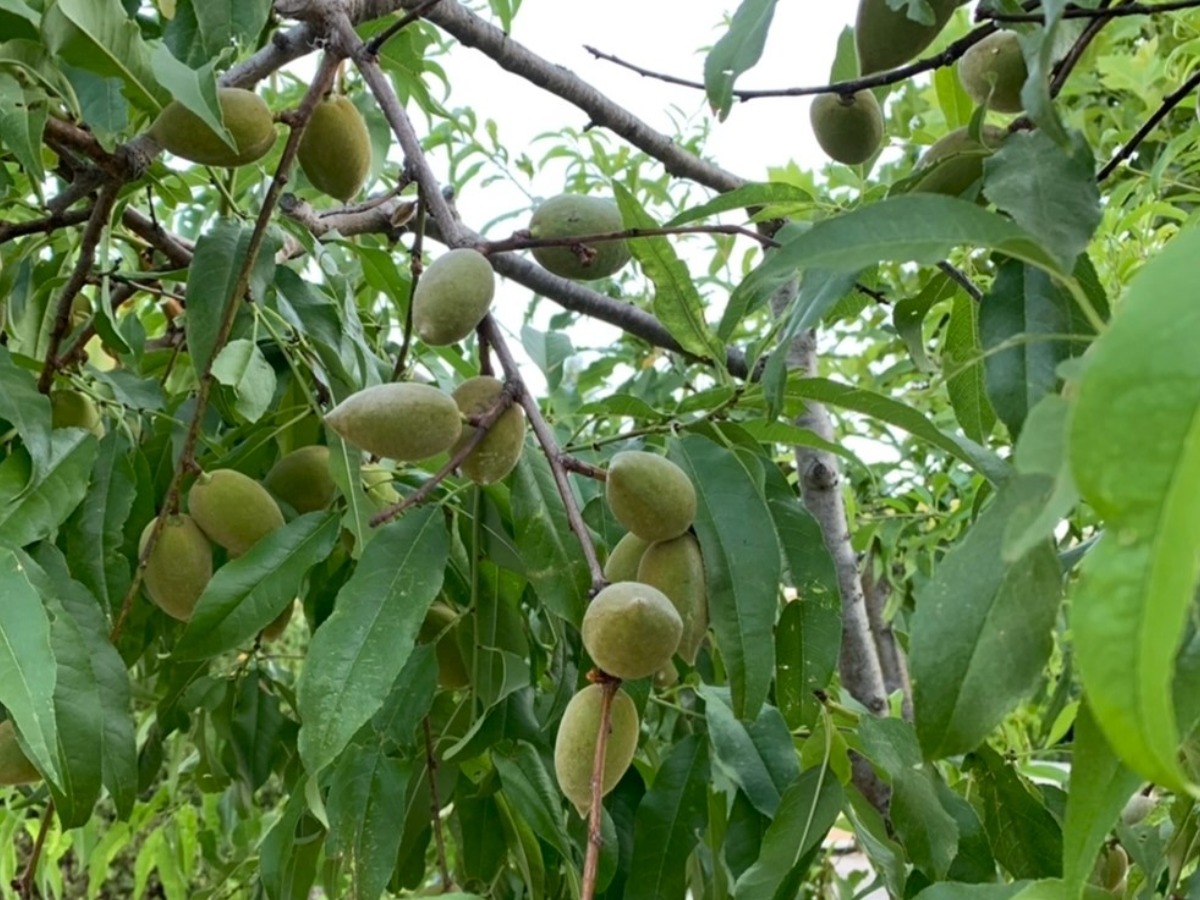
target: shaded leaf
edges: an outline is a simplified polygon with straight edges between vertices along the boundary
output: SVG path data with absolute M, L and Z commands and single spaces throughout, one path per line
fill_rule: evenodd
M 705 701 L 705 718 L 716 764 L 743 792 L 757 810 L 769 818 L 775 815 L 781 796 L 787 787 L 799 774 L 794 747 L 786 725 L 777 709 L 769 706 L 763 706 L 755 722 L 748 724 L 736 719 L 732 713 L 726 690 L 708 685 L 701 685 L 697 691 Z
M 986 745 L 967 757 L 965 768 L 972 772 L 980 791 L 985 823 L 997 861 L 1015 878 L 1058 878 L 1062 870 L 1062 833 L 1058 823 L 1042 801 L 999 754 Z
M 96 438 L 88 432 L 73 428 L 54 431 L 51 438 L 50 454 L 41 471 L 32 471 L 29 456 L 23 452 L 14 453 L 0 464 L 0 546 L 15 548 L 26 546 L 51 535 L 67 518 L 85 496 L 98 446 Z
M 330 826 L 327 838 L 328 854 L 332 857 L 345 856 L 350 874 L 350 896 L 356 900 L 375 900 L 383 894 L 395 866 L 403 830 L 396 826 L 396 812 L 404 807 L 412 763 L 407 760 L 385 755 L 378 745 L 365 746 L 351 745 L 332 772 L 328 790 L 327 808 Z
M 979 443 L 985 443 L 997 418 L 984 388 L 984 371 L 979 331 L 979 310 L 972 299 L 960 292 L 955 294 L 949 321 L 946 329 L 943 356 L 943 367 L 947 375 L 947 388 L 956 419 L 968 438 Z

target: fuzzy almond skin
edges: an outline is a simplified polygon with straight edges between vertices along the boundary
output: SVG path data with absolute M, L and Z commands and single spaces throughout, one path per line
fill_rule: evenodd
M 285 524 L 283 515 L 274 499 L 262 485 L 245 475 L 232 469 L 220 469 L 200 476 L 189 491 L 188 502 L 190 514 L 208 538 L 237 557 L 250 550 L 261 538 Z
M 326 424 L 352 444 L 374 455 L 400 461 L 414 461 L 428 458 L 449 449 L 458 439 L 463 428 L 458 407 L 451 395 L 429 385 L 405 382 L 377 385 L 364 389 L 348 397 L 325 417 Z
M 625 227 L 617 204 L 607 199 L 583 195 L 563 194 L 544 201 L 533 213 L 528 229 L 534 238 L 562 238 L 620 231 Z M 595 251 L 595 257 L 587 265 L 567 246 L 533 248 L 532 252 L 536 261 L 549 271 L 561 277 L 576 280 L 593 280 L 611 276 L 625 266 L 631 257 L 626 241 L 608 241 L 589 246 Z
M 966 0 L 928 0 L 934 12 L 934 24 L 926 25 L 908 18 L 907 9 L 893 10 L 886 0 L 860 0 L 855 27 L 855 40 L 862 76 L 895 68 L 911 60 L 931 44 L 949 20 L 957 6 L 962 5 Z
M 637 582 L 617 582 L 602 589 L 588 605 L 581 624 L 583 643 L 590 657 L 604 672 L 625 680 L 632 680 L 652 675 L 668 663 L 678 648 L 683 631 L 683 620 L 669 598 L 656 588 Z
M 21 750 L 17 740 L 15 729 L 11 720 L 0 721 L 0 786 L 12 786 L 35 783 L 42 781 L 42 776 Z
M 642 557 L 651 543 L 628 531 L 616 544 L 605 563 L 603 570 L 604 579 L 611 583 L 622 581 L 638 581 L 638 570 Z
M 977 104 L 988 103 L 990 109 L 1004 113 L 1017 113 L 1023 110 L 1021 91 L 1029 75 L 1017 34 L 1010 31 L 999 31 L 989 35 L 967 50 L 958 63 L 957 70 L 965 90 Z
M 560 789 L 581 815 L 587 817 L 592 801 L 591 776 L 603 704 L 602 687 L 592 683 L 579 691 L 568 704 L 559 725 L 554 754 L 556 776 Z M 613 696 L 610 711 L 610 729 L 606 745 L 602 784 L 602 795 L 609 793 L 616 785 L 631 763 L 637 747 L 639 732 L 639 722 L 635 704 L 624 690 L 618 689 Z
M 967 128 L 962 128 L 951 131 L 929 147 L 918 162 L 917 169 L 927 170 L 928 174 L 913 187 L 914 192 L 940 193 L 952 196 L 959 196 L 982 178 L 984 160 L 1005 138 L 1005 130 L 986 124 L 981 131 L 982 143 L 972 139 Z
M 167 150 L 177 156 L 199 164 L 223 167 L 236 167 L 254 162 L 266 155 L 274 145 L 277 135 L 271 111 L 263 100 L 254 92 L 238 88 L 219 88 L 218 98 L 224 124 L 234 139 L 238 150 L 232 150 L 197 116 L 178 101 L 173 101 L 165 107 L 151 127 L 151 134 Z
M 463 340 L 473 332 L 490 309 L 495 290 L 495 275 L 487 258 L 473 249 L 459 248 L 445 253 L 432 263 L 419 278 L 413 299 L 413 328 L 424 342 L 433 346 L 446 346 Z
M 343 202 L 349 201 L 359 193 L 369 174 L 372 161 L 371 138 L 365 121 L 349 97 L 337 96 L 322 100 L 316 107 L 301 138 L 297 153 L 297 159 L 305 175 L 312 184 L 324 193 Z
M 614 455 L 608 466 L 606 485 L 606 499 L 616 519 L 629 530 L 648 542 L 672 539 L 684 533 L 692 524 L 696 511 L 695 489 L 687 475 L 674 463 L 659 455 L 643 451 L 623 451 Z
M 699 543 L 692 534 L 684 534 L 678 538 L 651 544 L 642 556 L 638 569 L 637 581 L 659 589 L 673 604 L 683 620 L 683 631 L 677 652 L 690 665 L 694 665 L 697 653 L 707 631 L 708 623 L 708 592 Z
M 460 647 L 458 643 L 457 626 L 458 615 L 453 608 L 446 604 L 438 602 L 431 606 L 421 627 L 418 636 L 418 642 L 425 643 L 437 639 L 435 650 L 438 663 L 438 682 L 444 688 L 451 690 L 461 690 L 470 685 L 470 675 Z
M 336 486 L 331 476 L 329 466 L 330 452 L 328 446 L 313 445 L 299 448 L 283 456 L 271 469 L 263 479 L 263 487 L 301 514 L 325 509 L 332 501 L 336 492 Z
M 464 460 L 461 467 L 462 473 L 474 483 L 485 485 L 501 481 L 514 469 L 520 458 L 524 447 L 525 417 L 523 409 L 515 403 L 502 413 L 481 441 Z M 453 397 L 463 415 L 480 415 L 492 407 L 503 390 L 503 383 L 492 376 L 478 376 L 465 381 L 454 390 Z M 461 436 L 454 446 L 455 451 L 472 437 L 475 430 L 474 426 L 464 425 Z
M 148 560 L 144 574 L 143 583 L 151 600 L 170 616 L 181 621 L 188 621 L 213 574 L 212 549 L 208 539 L 190 516 L 182 514 L 168 518 Z M 143 551 L 154 525 L 153 519 L 143 530 L 139 543 L 139 554 Z
M 810 121 L 817 141 L 831 159 L 849 165 L 862 164 L 874 156 L 882 144 L 884 129 L 882 112 L 872 91 L 863 89 L 848 97 L 837 94 L 822 94 L 815 98 L 810 108 Z
M 104 438 L 105 430 L 100 413 L 91 398 L 75 390 L 55 390 L 48 395 L 51 403 L 51 423 L 53 428 L 76 427 L 90 431 L 99 438 Z

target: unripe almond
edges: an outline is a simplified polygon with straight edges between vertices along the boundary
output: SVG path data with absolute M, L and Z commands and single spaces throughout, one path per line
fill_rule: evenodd
M 1017 34 L 1010 31 L 999 31 L 989 35 L 967 50 L 958 63 L 958 73 L 965 90 L 977 104 L 988 103 L 990 109 L 1005 113 L 1019 113 L 1023 108 L 1021 93 L 1028 76 L 1028 72 Z
M 50 393 L 49 397 L 51 404 L 51 423 L 53 428 L 76 427 L 90 431 L 99 438 L 104 438 L 105 430 L 100 413 L 93 400 L 81 392 L 73 390 L 55 390 Z
M 25 755 L 19 745 L 12 720 L 4 720 L 0 725 L 0 786 L 12 786 L 35 783 L 42 780 L 41 774 Z
M 817 141 L 828 156 L 836 161 L 849 165 L 865 163 L 880 149 L 884 130 L 882 113 L 872 90 L 865 89 L 848 96 L 832 93 L 822 94 L 815 98 L 810 108 L 810 121 Z
M 344 202 L 348 201 L 359 193 L 370 171 L 372 158 L 371 141 L 365 120 L 348 97 L 338 96 L 325 99 L 318 103 L 303 133 L 297 152 L 297 159 L 305 175 L 313 185 L 326 194 Z
M 209 539 L 238 557 L 250 550 L 261 538 L 285 524 L 279 506 L 264 487 L 253 479 L 232 469 L 220 469 L 200 476 L 190 490 L 188 497 L 189 513 Z
M 643 451 L 623 451 L 614 455 L 608 466 L 606 482 L 606 498 L 613 514 L 621 524 L 648 542 L 672 539 L 682 534 L 692 525 L 696 510 L 696 497 L 694 487 L 685 472 L 666 458 Z
M 520 458 L 524 444 L 525 416 L 521 407 L 515 403 L 500 415 L 477 446 L 468 455 L 461 465 L 462 473 L 474 483 L 486 485 L 501 481 L 514 469 Z M 464 381 L 452 394 L 463 415 L 480 415 L 492 408 L 503 390 L 503 383 L 491 376 L 478 376 Z M 454 446 L 455 451 L 472 437 L 475 431 L 474 426 L 464 425 L 461 436 Z
M 442 687 L 452 690 L 459 690 L 467 687 L 470 683 L 470 675 L 462 652 L 458 642 L 458 616 L 454 609 L 447 604 L 438 602 L 433 604 L 428 611 L 419 632 L 418 640 L 421 644 L 437 639 L 435 650 L 438 663 L 438 681 Z
M 325 417 L 326 424 L 352 444 L 374 455 L 401 461 L 422 460 L 449 449 L 459 437 L 462 429 L 461 416 L 457 405 L 451 396 L 429 385 L 408 382 L 377 385 L 362 390 L 347 398 Z
M 263 479 L 263 487 L 301 514 L 324 509 L 331 503 L 336 492 L 336 487 L 329 469 L 330 452 L 328 446 L 313 445 L 299 448 L 283 456 L 271 469 Z
M 554 757 L 556 776 L 560 789 L 581 815 L 586 817 L 591 807 L 592 797 L 591 778 L 603 705 L 603 687 L 593 684 L 585 687 L 572 698 L 565 710 L 556 736 Z M 610 709 L 610 726 L 606 744 L 601 793 L 605 795 L 611 791 L 631 764 L 638 742 L 639 722 L 635 705 L 627 693 L 618 688 L 612 698 Z
M 589 656 L 606 673 L 625 680 L 632 680 L 652 675 L 668 663 L 678 647 L 683 631 L 683 620 L 669 599 L 659 589 L 637 582 L 618 582 L 609 585 L 599 592 L 588 605 L 581 624 L 582 639 Z
M 168 517 L 147 561 L 142 582 L 152 601 L 169 615 L 181 621 L 189 620 L 199 599 L 213 575 L 212 550 L 208 539 L 190 516 L 182 514 Z M 139 556 L 144 550 L 155 523 L 153 519 L 143 530 L 139 543 Z
M 677 652 L 689 665 L 693 665 L 708 628 L 708 598 L 706 581 L 699 543 L 693 535 L 686 533 L 677 538 L 651 544 L 641 558 L 636 581 L 655 587 L 668 597 L 683 620 L 683 631 Z
M 611 200 L 583 195 L 562 194 L 542 202 L 533 213 L 528 229 L 534 238 L 566 238 L 621 231 L 624 227 L 619 207 Z M 569 246 L 538 247 L 532 250 L 534 257 L 544 268 L 561 277 L 579 280 L 593 280 L 614 275 L 630 260 L 630 251 L 624 239 L 587 245 L 595 254 L 587 263 Z
M 914 58 L 935 39 L 949 20 L 957 6 L 966 0 L 929 0 L 935 18 L 931 24 L 924 24 L 908 17 L 907 4 L 896 5 L 888 0 L 860 0 L 855 27 L 855 40 L 862 76 L 894 68 Z
M 638 568 L 643 555 L 651 543 L 628 531 L 616 544 L 605 563 L 603 573 L 606 581 L 613 582 L 638 580 Z
M 457 248 L 436 259 L 421 276 L 413 295 L 413 327 L 425 343 L 435 346 L 446 346 L 462 340 L 474 331 L 489 310 L 495 291 L 495 275 L 487 258 L 473 249 Z
M 1003 140 L 1006 134 L 1004 130 L 995 126 L 984 125 L 981 131 L 982 142 L 971 137 L 969 130 L 965 127 L 951 131 L 929 147 L 918 162 L 916 169 L 928 172 L 911 189 L 915 192 L 939 193 L 954 196 L 960 195 L 982 178 L 984 161 Z
M 218 98 L 224 125 L 233 137 L 237 147 L 236 151 L 227 146 L 218 134 L 179 101 L 173 101 L 164 108 L 150 129 L 150 133 L 166 150 L 180 157 L 202 165 L 235 167 L 251 163 L 265 156 L 273 146 L 277 136 L 271 111 L 260 97 L 251 91 L 238 88 L 218 88 Z

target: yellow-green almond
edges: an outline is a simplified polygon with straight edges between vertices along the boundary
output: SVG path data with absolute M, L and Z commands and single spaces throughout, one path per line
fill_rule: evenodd
M 261 538 L 285 524 L 283 514 L 273 497 L 260 483 L 238 471 L 230 469 L 221 469 L 201 474 L 188 493 L 189 513 L 207 537 L 236 557 L 250 550 Z
M 520 458 L 524 445 L 525 417 L 522 408 L 514 403 L 499 416 L 477 446 L 468 454 L 461 466 L 462 473 L 474 483 L 485 485 L 501 481 L 514 469 Z M 452 394 L 463 415 L 480 415 L 491 409 L 503 390 L 503 383 L 492 376 L 477 376 L 464 381 Z M 464 424 L 461 436 L 452 450 L 456 452 L 475 432 L 474 426 Z
M 425 343 L 435 346 L 446 346 L 463 340 L 475 330 L 490 308 L 495 290 L 495 277 L 491 265 L 485 256 L 470 248 L 458 248 L 443 254 L 422 273 L 413 296 L 413 328 Z
M 957 6 L 962 5 L 967 0 L 928 0 L 933 12 L 933 24 L 923 24 L 908 17 L 908 5 L 902 3 L 899 9 L 894 9 L 887 0 L 860 0 L 855 27 L 855 41 L 862 76 L 894 68 L 911 60 L 931 44 L 949 20 Z
M 581 815 L 586 816 L 591 808 L 592 796 L 591 777 L 603 707 L 603 687 L 593 684 L 583 688 L 569 702 L 561 719 L 555 742 L 554 760 L 556 776 L 560 789 Z M 639 722 L 635 705 L 626 692 L 619 688 L 614 693 L 610 707 L 610 724 L 605 751 L 601 795 L 605 795 L 613 789 L 631 764 L 638 742 Z
M 212 549 L 208 539 L 190 516 L 182 514 L 168 517 L 148 559 L 143 578 L 145 588 L 152 601 L 170 616 L 181 621 L 189 620 L 199 599 L 211 579 L 213 572 Z M 139 555 L 144 550 L 155 523 L 152 519 L 143 530 L 139 543 Z
M 653 674 L 667 664 L 678 648 L 683 630 L 683 620 L 669 599 L 657 588 L 638 582 L 619 582 L 609 585 L 599 592 L 588 605 L 581 624 L 582 641 L 589 655 L 599 668 L 609 674 L 625 680 L 642 678 Z
M 371 139 L 365 120 L 351 100 L 345 96 L 325 98 L 318 103 L 303 133 L 297 152 L 297 159 L 305 175 L 312 184 L 324 193 L 344 202 L 349 201 L 359 193 L 370 171 L 372 159 Z
M 695 489 L 685 472 L 674 463 L 659 455 L 643 451 L 623 451 L 614 455 L 608 466 L 606 481 L 606 499 L 615 518 L 630 531 L 649 542 L 672 539 L 682 534 L 692 525 L 696 511 Z
M 198 116 L 178 101 L 173 101 L 166 106 L 150 128 L 150 133 L 164 148 L 177 156 L 202 165 L 233 167 L 249 164 L 265 156 L 273 146 L 277 136 L 272 113 L 263 100 L 254 92 L 238 88 L 219 88 L 218 97 L 224 125 L 234 139 L 237 149 L 232 149 Z
M 347 398 L 326 416 L 325 422 L 338 434 L 354 445 L 374 455 L 400 461 L 422 460 L 447 450 L 455 444 L 463 429 L 458 405 L 450 395 L 430 385 L 406 382 L 382 384 L 364 389 Z
M 361 465 L 360 476 L 363 488 L 370 500 L 379 507 L 391 506 L 400 500 L 400 496 L 394 485 L 393 473 L 378 463 L 369 463 Z
M 0 725 L 0 786 L 12 786 L 35 783 L 42 780 L 42 776 L 20 748 L 14 726 L 11 720 L 4 720 Z
M 98 437 L 103 438 L 105 431 L 100 412 L 92 399 L 79 391 L 65 389 L 52 391 L 49 396 L 51 404 L 51 423 L 53 428 L 77 427 L 91 432 Z
M 299 448 L 283 456 L 269 471 L 262 481 L 265 488 L 300 514 L 316 511 L 326 508 L 332 501 L 336 492 L 336 486 L 332 478 L 329 465 L 330 449 L 323 445 L 312 445 Z
M 540 203 L 531 218 L 528 230 L 533 238 L 565 238 L 621 231 L 624 227 L 620 210 L 612 200 L 584 195 L 562 194 Z M 587 245 L 594 254 L 587 262 L 568 246 L 532 248 L 533 257 L 548 271 L 565 278 L 579 280 L 593 280 L 611 276 L 624 267 L 630 258 L 630 251 L 624 239 Z
M 928 173 L 911 189 L 915 192 L 938 193 L 953 196 L 962 194 L 983 177 L 984 161 L 1003 140 L 1006 134 L 1003 128 L 984 124 L 980 134 L 982 142 L 973 138 L 965 127 L 950 132 L 929 147 L 918 162 L 916 169 Z
M 436 639 L 435 652 L 438 664 L 438 681 L 442 687 L 451 690 L 460 690 L 470 685 L 470 676 L 458 640 L 458 615 L 454 609 L 445 603 L 436 602 L 429 609 L 419 631 L 418 638 L 419 643 L 427 643 Z
M 967 50 L 958 63 L 958 73 L 964 88 L 977 104 L 988 103 L 990 109 L 1004 113 L 1019 113 L 1023 108 L 1021 93 L 1028 76 L 1028 71 L 1017 34 L 1010 31 L 999 31 L 987 36 Z
M 628 531 L 616 544 L 605 563 L 602 574 L 607 582 L 631 581 L 638 580 L 638 569 L 642 556 L 651 543 Z
M 636 580 L 657 588 L 669 598 L 683 620 L 683 631 L 677 652 L 689 665 L 693 665 L 708 628 L 708 597 L 706 580 L 699 543 L 693 535 L 685 534 L 672 540 L 653 543 L 647 548 L 640 561 Z
M 295 602 L 293 601 L 273 620 L 262 631 L 262 638 L 267 641 L 271 641 L 278 640 L 284 633 L 293 616 L 295 607 Z
M 822 94 L 815 98 L 810 108 L 810 122 L 819 145 L 831 159 L 849 165 L 861 164 L 870 159 L 881 147 L 884 130 L 882 113 L 873 91 L 865 89 L 849 95 L 833 93 Z

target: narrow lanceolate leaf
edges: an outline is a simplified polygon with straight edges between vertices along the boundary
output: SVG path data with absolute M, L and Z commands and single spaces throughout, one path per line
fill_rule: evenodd
M 715 763 L 742 792 L 758 811 L 769 817 L 775 815 L 782 794 L 799 773 L 794 747 L 787 726 L 778 710 L 765 705 L 754 722 L 748 724 L 735 718 L 730 708 L 727 689 L 703 684 L 698 691 L 705 701 L 705 718 Z
M 824 766 L 818 766 L 805 772 L 784 794 L 777 813 L 764 836 L 759 858 L 737 881 L 734 893 L 735 900 L 755 900 L 772 897 L 797 864 L 819 844 L 834 823 L 841 810 L 844 795 L 835 775 Z
M 775 204 L 808 205 L 816 202 L 812 193 L 805 188 L 783 182 L 768 182 L 747 184 L 732 191 L 722 193 L 703 203 L 683 210 L 666 223 L 667 227 L 679 226 L 703 219 L 721 212 Z
M 697 513 L 694 525 L 701 547 L 708 587 L 710 621 L 731 686 L 733 712 L 738 718 L 753 719 L 766 699 L 774 669 L 772 629 L 775 621 L 781 574 L 781 555 L 770 512 L 762 492 L 761 474 L 755 472 L 759 462 L 693 434 L 670 442 L 667 456 L 688 474 L 697 492 Z
M 408 782 L 411 775 L 411 763 L 403 758 L 386 755 L 379 744 L 368 746 L 350 746 L 334 770 L 329 787 L 327 806 L 330 828 L 328 838 L 327 852 L 330 857 L 344 857 L 343 867 L 350 875 L 350 897 L 354 900 L 375 900 L 383 894 L 395 866 L 403 829 L 396 827 L 396 811 L 404 808 Z
M 789 727 L 814 727 L 822 707 L 813 692 L 827 688 L 836 668 L 841 639 L 841 620 L 836 594 L 820 594 L 785 604 L 776 631 L 776 699 Z
M 1195 302 L 1194 263 L 1200 251 L 1200 228 L 1181 233 L 1135 277 L 1109 331 L 1094 344 L 1079 390 L 1069 437 L 1071 467 L 1081 494 L 1105 520 L 1106 534 L 1084 562 L 1072 605 L 1072 621 L 1081 675 L 1094 715 L 1113 749 L 1128 766 L 1153 781 L 1179 790 L 1187 781 L 1175 756 L 1179 738 L 1172 701 L 1171 682 L 1174 656 L 1182 638 L 1200 570 L 1200 394 L 1200 307 Z
M 292 603 L 308 570 L 329 555 L 340 531 L 338 517 L 333 514 L 313 512 L 300 517 L 264 537 L 243 556 L 229 561 L 216 572 L 201 597 L 174 650 L 174 656 L 181 660 L 202 659 L 240 647 L 250 641 Z
M 652 786 L 638 806 L 635 818 L 632 862 L 624 894 L 625 900 L 656 900 L 660 898 L 685 896 L 686 862 L 708 820 L 707 791 L 710 776 L 706 742 L 699 736 L 689 735 L 673 747 L 656 775 Z
M 947 377 L 947 388 L 956 418 L 967 437 L 978 443 L 986 442 L 995 422 L 996 416 L 985 390 L 979 327 L 979 311 L 974 301 L 961 292 L 955 296 L 947 329 L 943 358 L 943 368 Z
M 716 340 L 704 319 L 704 304 L 687 267 L 679 258 L 668 238 L 659 236 L 628 240 L 631 251 L 654 286 L 652 305 L 653 312 L 684 350 L 699 357 L 717 360 L 724 359 L 721 344 Z M 613 188 L 626 228 L 658 228 L 658 223 L 646 213 L 632 193 L 619 183 L 614 183 Z
M 1118 761 L 1096 723 L 1087 705 L 1082 704 L 1075 719 L 1070 781 L 1063 835 L 1063 878 L 1070 898 L 1078 898 L 1090 874 L 1098 852 L 1108 832 L 1117 820 L 1124 805 L 1141 782 L 1141 778 Z
M 0 549 L 0 652 L 0 702 L 7 710 L 23 738 L 31 761 L 53 782 L 60 782 L 57 760 L 58 739 L 54 707 L 54 696 L 57 673 L 51 642 L 50 621 L 39 593 L 16 553 L 7 549 Z
M 911 658 L 917 731 L 925 757 L 934 759 L 971 750 L 981 742 L 1020 698 L 1033 688 L 1052 650 L 1052 632 L 1059 604 L 1061 578 L 1056 554 L 1050 542 L 1042 542 L 1020 559 L 1010 563 L 1003 558 L 1002 543 L 1008 522 L 1022 495 L 1007 485 L 953 549 L 940 561 L 931 580 L 918 589 L 911 638 Z
M 491 757 L 501 780 L 504 794 L 512 803 L 514 809 L 529 825 L 537 836 L 565 856 L 569 856 L 569 842 L 563 824 L 561 812 L 562 800 L 537 750 L 526 741 L 518 741 L 505 750 L 494 749 Z
M 37 391 L 35 374 L 16 365 L 7 349 L 0 346 L 0 417 L 16 429 L 31 457 L 34 471 L 41 471 L 48 463 L 50 456 L 51 419 L 50 404 L 47 396 Z
M 255 343 L 244 338 L 229 342 L 220 352 L 213 363 L 213 374 L 221 384 L 231 388 L 235 397 L 234 408 L 242 418 L 251 423 L 258 421 L 271 405 L 276 389 L 275 372 Z
M 763 51 L 777 0 L 743 0 L 731 21 L 729 29 L 710 51 L 705 61 L 704 72 L 705 89 L 710 106 L 720 121 L 724 120 L 731 109 L 734 83 L 739 76 L 757 64 Z
M 298 686 L 298 704 L 302 722 L 299 738 L 300 755 L 308 772 L 317 773 L 335 759 L 356 732 L 381 707 L 413 647 L 421 623 L 441 587 L 449 548 L 442 510 L 431 508 L 411 512 L 396 522 L 381 529 L 360 560 L 354 574 L 338 594 L 333 614 L 314 633 Z
M 979 788 L 978 801 L 983 808 L 985 826 L 997 861 L 1016 879 L 1059 878 L 1062 872 L 1062 835 L 1059 823 L 1045 804 L 1037 788 L 1024 780 L 1009 763 L 987 744 L 967 758 L 964 768 L 972 773 Z
M 137 791 L 137 751 L 130 705 L 130 684 L 126 665 L 108 638 L 109 623 L 97 599 L 80 583 L 71 579 L 64 557 L 53 545 L 44 542 L 37 547 L 34 560 L 26 558 L 27 571 L 54 617 L 51 626 L 51 641 L 58 668 L 55 689 L 55 713 L 59 742 L 61 785 L 53 788 L 58 816 L 67 827 L 81 826 L 90 818 L 102 785 L 107 787 L 120 815 L 129 815 Z
M 24 453 L 13 453 L 0 466 L 0 545 L 13 549 L 26 546 L 51 535 L 69 516 L 86 494 L 98 443 L 93 435 L 80 429 L 63 429 L 54 432 L 51 439 L 50 454 L 41 471 L 31 471 L 30 459 Z

